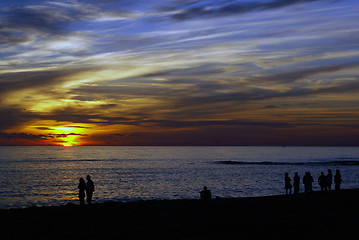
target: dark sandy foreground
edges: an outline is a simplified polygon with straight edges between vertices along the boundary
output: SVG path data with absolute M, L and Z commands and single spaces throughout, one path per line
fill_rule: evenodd
M 113 203 L 95 204 L 91 207 L 82 207 L 74 205 L 55 207 L 42 207 L 36 208 L 0 210 L 1 216 L 1 224 L 0 239 L 83 239 L 87 238 L 98 239 L 285 239 L 359 239 L 359 189 L 345 190 L 339 193 L 329 192 L 322 193 L 318 192 L 306 195 L 302 194 L 295 196 L 277 196 L 250 198 L 224 199 L 214 199 L 209 201 L 193 200 L 145 201 L 126 203 Z

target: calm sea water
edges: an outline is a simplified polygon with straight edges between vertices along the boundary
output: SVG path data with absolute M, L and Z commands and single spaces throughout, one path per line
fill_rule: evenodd
M 296 170 L 302 178 L 305 171 L 310 171 L 316 180 L 322 170 L 326 173 L 328 169 L 340 169 L 344 181 L 342 188 L 359 188 L 359 147 L 353 147 L 94 147 L 0 147 L 0 208 L 57 205 L 62 205 L 68 203 L 78 203 L 78 179 L 90 174 L 96 186 L 94 197 L 94 202 L 102 202 L 111 200 L 120 201 L 127 201 L 157 199 L 191 199 L 199 197 L 199 192 L 206 184 L 214 196 L 223 197 L 240 197 L 284 194 L 284 173 L 288 171 L 292 178 Z M 314 191 L 319 189 L 318 182 L 314 182 Z

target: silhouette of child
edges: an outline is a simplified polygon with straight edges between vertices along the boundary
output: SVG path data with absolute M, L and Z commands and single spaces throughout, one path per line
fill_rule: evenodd
M 84 179 L 82 178 L 80 178 L 79 181 L 78 190 L 79 188 L 79 196 L 80 204 L 83 205 L 84 205 L 85 191 L 86 184 Z
M 211 199 L 211 195 L 212 196 L 210 189 L 209 191 L 205 185 L 203 189 L 200 193 L 200 199 L 205 200 Z
M 286 194 L 288 194 L 288 189 L 290 194 L 291 194 L 292 186 L 291 182 L 291 178 L 290 178 L 288 173 L 286 171 L 285 175 L 285 179 L 284 177 L 285 183 Z

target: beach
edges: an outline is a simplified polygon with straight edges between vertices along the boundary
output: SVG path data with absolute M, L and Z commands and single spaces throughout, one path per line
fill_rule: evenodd
M 151 200 L 147 201 L 95 203 L 91 206 L 82 206 L 71 204 L 53 207 L 32 207 L 21 209 L 1 209 L 2 230 L 0 234 L 1 239 L 107 239 L 267 239 L 354 239 L 359 233 L 359 189 L 349 189 L 338 192 L 314 192 L 309 194 L 289 195 L 281 195 L 245 198 L 217 198 L 206 201 L 197 199 L 185 200 Z

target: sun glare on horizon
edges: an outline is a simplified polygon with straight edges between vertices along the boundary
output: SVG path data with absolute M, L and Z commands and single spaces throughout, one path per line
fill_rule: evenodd
M 83 130 L 76 129 L 69 127 L 56 127 L 55 130 L 55 134 L 56 132 L 57 139 L 61 141 L 60 145 L 64 146 L 65 147 L 69 147 L 81 145 L 81 140 L 78 138 L 83 135 Z

